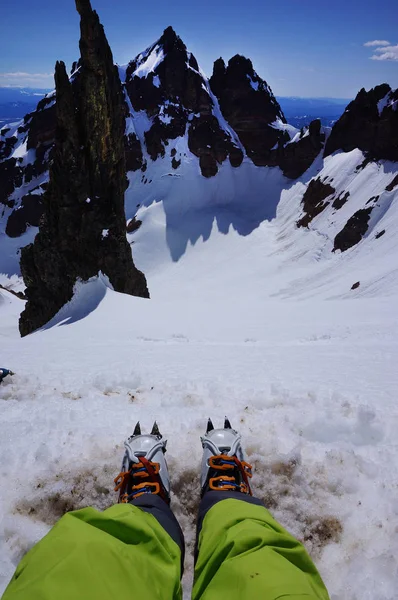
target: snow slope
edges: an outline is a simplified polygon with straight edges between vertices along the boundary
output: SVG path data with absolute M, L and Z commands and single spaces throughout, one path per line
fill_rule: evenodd
M 226 413 L 241 432 L 256 473 L 253 481 L 255 492 L 285 526 L 306 543 L 328 587 L 332 600 L 393 600 L 398 574 L 397 509 L 396 496 L 398 481 L 397 441 L 398 413 L 396 402 L 398 345 L 397 280 L 397 190 L 381 193 L 394 177 L 394 164 L 369 165 L 355 173 L 355 166 L 364 160 L 360 153 L 340 154 L 318 161 L 302 180 L 288 186 L 278 169 L 260 169 L 243 162 L 252 186 L 247 194 L 225 164 L 219 172 L 220 181 L 194 178 L 196 167 L 183 147 L 186 161 L 181 179 L 171 175 L 166 162 L 149 165 L 146 175 L 153 183 L 141 187 L 132 176 L 126 203 L 127 217 L 132 216 L 135 201 L 142 226 L 130 236 L 136 263 L 147 275 L 151 301 L 114 293 L 104 276 L 76 287 L 76 295 L 46 329 L 20 340 L 16 324 L 24 302 L 0 289 L 0 328 L 3 364 L 18 373 L 0 386 L 0 440 L 1 488 L 0 572 L 3 589 L 21 557 L 49 528 L 64 511 L 90 504 L 101 509 L 115 502 L 111 481 L 118 471 L 124 442 L 138 418 L 146 430 L 156 418 L 168 441 L 168 458 L 173 489 L 172 505 L 184 529 L 188 548 L 184 586 L 187 599 L 192 576 L 195 512 L 199 497 L 198 478 L 201 449 L 199 437 L 209 415 L 219 424 Z M 350 200 L 340 211 L 356 211 L 365 198 L 380 194 L 375 222 L 359 245 L 343 253 L 331 253 L 332 239 L 349 215 L 328 207 L 305 229 L 296 229 L 303 193 L 311 176 L 333 177 L 336 190 L 351 190 Z M 383 227 L 386 233 L 376 240 L 374 233 Z M 360 287 L 351 291 L 352 284 L 360 279 Z M 264 204 L 264 189 L 270 202 Z

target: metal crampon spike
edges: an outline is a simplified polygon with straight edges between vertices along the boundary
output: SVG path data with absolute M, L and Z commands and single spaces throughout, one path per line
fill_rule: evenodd
M 214 427 L 212 422 L 210 418 L 209 417 L 207 424 L 206 433 L 209 433 L 212 429 L 213 431 Z
M 224 425 L 224 429 L 232 429 L 229 419 L 226 416 L 225 418 Z
M 162 438 L 162 435 L 161 435 L 156 421 L 155 421 L 152 428 L 151 435 L 154 435 L 160 437 L 158 438 Z
M 140 422 L 138 421 L 136 425 L 134 430 L 133 435 L 132 437 L 136 436 L 141 435 L 141 431 Z

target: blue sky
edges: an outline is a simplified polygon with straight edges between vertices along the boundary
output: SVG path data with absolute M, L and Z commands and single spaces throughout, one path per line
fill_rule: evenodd
M 210 76 L 214 60 L 220 56 L 227 60 L 237 52 L 250 57 L 258 73 L 265 78 L 277 95 L 353 97 L 361 87 L 369 88 L 383 82 L 398 88 L 398 0 L 285 0 L 203 0 L 196 2 L 189 0 L 92 0 L 92 4 L 99 14 L 118 64 L 126 63 L 158 38 L 168 25 L 172 25 L 198 60 L 205 72 Z M 53 87 L 52 73 L 56 59 L 64 60 L 69 67 L 78 56 L 79 21 L 73 0 L 0 0 L 0 86 L 15 85 L 34 87 Z M 383 42 L 372 46 L 363 45 L 372 41 Z

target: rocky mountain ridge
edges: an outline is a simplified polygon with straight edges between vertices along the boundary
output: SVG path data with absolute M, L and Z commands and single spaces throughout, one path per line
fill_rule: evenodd
M 372 195 L 366 193 L 359 202 L 352 189 L 355 181 L 374 171 L 366 166 L 397 160 L 397 92 L 384 84 L 368 92 L 361 90 L 332 129 L 324 128 L 318 119 L 299 131 L 288 123 L 268 84 L 257 75 L 249 58 L 237 54 L 226 63 L 220 58 L 215 62 L 212 76 L 207 80 L 195 58 L 172 28 L 168 27 L 159 39 L 124 67 L 118 67 L 121 84 L 113 67 L 109 66 L 109 48 L 105 36 L 96 50 L 114 74 L 110 89 L 120 88 L 120 94 L 103 124 L 103 134 L 95 136 L 97 126 L 96 110 L 85 109 L 86 100 L 93 108 L 98 100 L 90 93 L 88 64 L 83 57 L 84 43 L 90 47 L 90 32 L 83 38 L 82 58 L 73 65 L 69 81 L 61 65 L 57 66 L 58 89 L 39 101 L 36 109 L 17 124 L 0 129 L 0 227 L 3 232 L 3 256 L 0 260 L 0 272 L 18 273 L 18 250 L 33 240 L 41 221 L 41 233 L 53 222 L 46 235 L 39 235 L 37 249 L 47 235 L 46 248 L 41 247 L 32 263 L 28 251 L 22 253 L 22 271 L 27 282 L 32 279 L 28 272 L 33 270 L 38 282 L 47 268 L 40 257 L 48 255 L 52 247 L 67 248 L 70 239 L 90 238 L 88 248 L 97 248 L 93 261 L 83 242 L 77 262 L 69 257 L 67 263 L 72 265 L 66 291 L 57 294 L 63 301 L 69 296 L 76 278 L 86 279 L 94 275 L 108 262 L 107 253 L 125 257 L 109 270 L 115 274 L 125 270 L 129 281 L 114 275 L 114 288 L 144 296 L 148 294 L 144 277 L 129 264 L 124 243 L 126 232 L 131 245 L 141 222 L 139 214 L 141 208 L 162 201 L 166 216 L 166 238 L 175 240 L 170 245 L 172 260 L 179 261 L 189 240 L 193 243 L 202 235 L 204 240 L 210 235 L 213 219 L 226 234 L 231 224 L 241 235 L 247 235 L 263 221 L 275 218 L 278 198 L 297 181 L 304 185 L 295 223 L 301 229 L 317 228 L 318 219 L 330 221 L 327 235 L 332 235 L 331 250 L 345 252 L 358 243 L 375 224 L 375 216 L 388 209 L 389 192 L 395 192 L 398 182 L 393 166 L 387 168 L 387 178 L 375 183 Z M 101 190 L 116 187 L 117 229 L 114 240 L 119 249 L 110 253 L 107 222 L 113 222 L 112 202 L 97 214 L 84 205 L 83 198 L 101 197 Z M 61 195 L 57 182 L 65 187 L 66 167 L 76 174 L 76 186 L 67 202 L 71 213 L 60 229 L 61 213 L 49 216 L 49 209 Z M 356 160 L 351 179 L 329 176 L 330 160 L 338 153 L 349 154 L 360 150 L 361 161 Z M 181 226 L 181 213 L 194 210 L 207 225 L 203 228 L 190 224 L 176 245 L 174 231 Z M 100 105 L 105 106 L 109 79 L 93 83 Z M 63 157 L 56 143 L 68 143 L 69 133 L 78 139 L 71 154 Z M 70 98 L 68 119 L 60 113 L 61 88 Z M 81 12 L 94 15 L 89 0 L 76 0 Z M 102 163 L 100 157 L 113 148 L 119 158 Z M 124 216 L 120 202 L 127 184 Z M 126 171 L 129 184 L 121 183 Z M 75 123 L 74 110 L 81 115 Z M 97 140 L 90 146 L 92 132 Z M 335 223 L 341 223 L 340 229 L 335 231 Z
M 148 160 L 155 161 L 169 155 L 171 168 L 177 172 L 181 164 L 181 158 L 176 151 L 166 152 L 170 142 L 186 135 L 189 151 L 198 159 L 201 176 L 214 177 L 226 159 L 236 169 L 246 157 L 258 166 L 279 166 L 289 178 L 296 178 L 306 170 L 324 145 L 325 135 L 317 120 L 292 142 L 298 130 L 288 125 L 280 107 L 267 83 L 256 74 L 250 60 L 238 55 L 232 58 L 226 66 L 221 58 L 216 61 L 212 77 L 208 81 L 201 71 L 195 58 L 170 26 L 155 44 L 139 55 L 124 68 L 119 68 L 125 93 L 126 129 L 124 139 L 127 170 L 146 172 Z M 0 131 L 0 205 L 4 206 L 3 219 L 7 216 L 5 228 L 8 236 L 17 237 L 25 233 L 29 226 L 37 227 L 41 214 L 41 197 L 48 183 L 48 172 L 55 135 L 56 95 L 52 92 L 39 102 L 35 111 L 26 115 L 23 122 L 13 127 L 6 125 Z M 71 80 L 72 88 L 78 90 L 80 65 L 76 62 L 72 69 Z
M 26 286 L 27 303 L 19 321 L 21 336 L 26 335 L 46 324 L 73 296 L 74 287 L 78 281 L 86 281 L 100 273 L 107 277 L 115 291 L 145 297 L 149 296 L 144 275 L 135 267 L 125 233 L 124 195 L 127 184 L 123 139 L 125 110 L 123 94 L 117 70 L 114 66 L 112 54 L 97 15 L 86 0 L 76 0 L 76 6 L 81 18 L 80 59 L 81 70 L 75 84 L 70 82 L 63 62 L 57 62 L 55 72 L 56 94 L 57 99 L 55 137 L 48 187 L 44 195 L 44 209 L 38 234 L 33 243 L 23 248 L 21 256 L 21 270 Z

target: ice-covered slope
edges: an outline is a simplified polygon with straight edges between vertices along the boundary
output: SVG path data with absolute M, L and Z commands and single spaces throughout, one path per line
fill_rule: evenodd
M 221 191 L 214 180 L 201 180 L 201 185 L 194 185 L 195 177 L 188 160 L 185 166 L 185 178 L 173 178 L 161 169 L 152 175 L 154 186 L 158 186 L 159 195 L 152 198 L 150 184 L 147 188 L 148 196 L 141 197 L 136 218 L 143 224 L 128 238 L 134 245 L 134 255 L 139 268 L 146 273 L 153 298 L 164 288 L 175 288 L 167 283 L 178 277 L 177 293 L 198 293 L 197 286 L 204 286 L 207 294 L 224 296 L 237 278 L 244 289 L 250 288 L 253 295 L 291 299 L 318 298 L 327 299 L 392 295 L 398 293 L 398 243 L 396 233 L 398 222 L 398 187 L 390 187 L 398 172 L 398 165 L 389 162 L 371 163 L 359 168 L 365 158 L 359 150 L 348 153 L 340 153 L 317 162 L 301 181 L 289 185 L 278 169 L 260 169 L 245 161 L 240 169 L 246 169 L 252 186 L 250 195 L 240 188 L 232 170 L 226 164 L 220 171 Z M 296 223 L 303 215 L 303 198 L 311 183 L 318 180 L 330 183 L 334 191 L 324 202 L 325 208 L 309 222 L 308 227 L 297 227 Z M 370 212 L 370 218 L 353 246 L 345 251 L 333 250 L 339 235 L 344 231 L 343 240 L 351 240 L 352 230 L 346 225 L 363 207 Z M 131 205 L 139 193 L 132 182 L 129 193 Z M 267 204 L 262 203 L 263 190 L 267 190 Z M 357 289 L 350 289 L 359 281 Z M 228 196 L 221 195 L 227 189 Z M 171 260 L 181 263 L 172 265 Z

